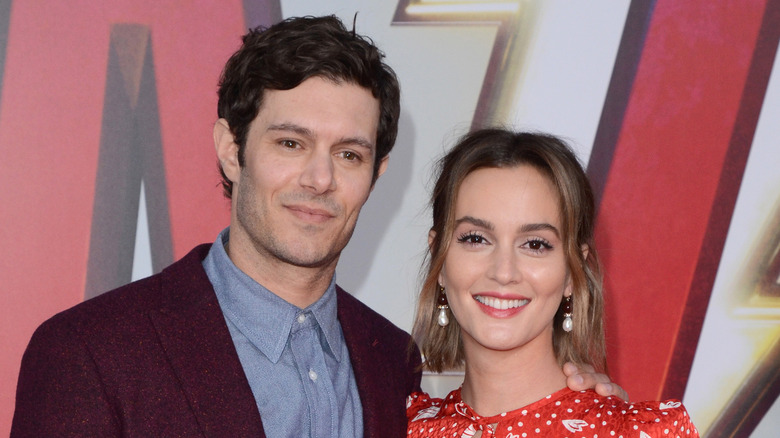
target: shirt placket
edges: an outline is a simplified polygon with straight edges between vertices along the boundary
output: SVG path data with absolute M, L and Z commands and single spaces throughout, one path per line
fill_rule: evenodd
M 310 433 L 312 437 L 328 436 L 335 437 L 333 404 L 329 395 L 333 393 L 332 383 L 325 362 L 319 339 L 318 328 L 314 319 L 310 313 L 301 313 L 296 316 L 290 335 L 290 347 L 295 359 L 295 364 L 302 381 L 311 420 Z

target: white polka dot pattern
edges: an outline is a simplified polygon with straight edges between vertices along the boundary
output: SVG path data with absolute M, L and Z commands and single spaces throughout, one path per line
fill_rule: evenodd
M 577 392 L 564 389 L 527 406 L 491 417 L 481 417 L 462 401 L 460 389 L 452 391 L 445 399 L 431 399 L 426 393 L 414 393 L 407 399 L 407 416 L 410 420 L 407 436 L 413 438 L 434 438 L 441 437 L 468 438 L 481 431 L 482 437 L 511 438 L 560 437 L 583 438 L 607 437 L 628 438 L 694 438 L 699 436 L 684 406 L 676 400 L 628 403 L 614 397 L 602 397 L 592 390 Z

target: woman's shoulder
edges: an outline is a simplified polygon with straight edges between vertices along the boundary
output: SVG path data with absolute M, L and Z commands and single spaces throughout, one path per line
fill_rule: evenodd
M 555 402 L 563 411 L 561 416 L 562 425 L 571 432 L 577 432 L 589 429 L 602 431 L 630 436 L 649 437 L 658 436 L 698 437 L 698 433 L 682 403 L 678 400 L 627 402 L 616 397 L 603 397 L 591 390 L 578 392 L 573 391 Z
M 444 399 L 432 397 L 427 393 L 418 391 L 411 394 L 407 397 L 406 409 L 407 407 L 407 417 L 409 422 L 417 421 L 421 419 L 432 418 L 436 416 L 440 410 Z M 454 390 L 446 397 L 451 399 L 458 390 Z
M 438 431 L 448 430 L 448 436 L 453 433 L 457 436 L 471 436 L 468 434 L 491 424 L 498 435 L 533 433 L 548 436 L 622 436 L 626 438 L 644 438 L 660 436 L 695 438 L 699 436 L 684 406 L 678 400 L 629 402 L 616 397 L 604 397 L 591 390 L 575 391 L 565 388 L 522 408 L 491 417 L 480 417 L 461 401 L 460 389 L 454 390 L 442 399 L 431 397 L 426 393 L 416 392 L 407 397 L 407 413 L 410 437 L 437 436 Z

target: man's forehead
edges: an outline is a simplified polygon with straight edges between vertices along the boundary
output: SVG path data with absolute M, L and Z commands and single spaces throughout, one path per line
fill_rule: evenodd
M 304 135 L 311 135 L 338 132 L 340 136 L 366 139 L 373 145 L 376 140 L 380 115 L 379 100 L 372 95 L 369 89 L 350 83 L 337 83 L 327 79 L 311 78 L 294 88 L 283 90 L 269 89 L 265 91 L 257 116 L 252 123 L 256 128 L 294 131 Z

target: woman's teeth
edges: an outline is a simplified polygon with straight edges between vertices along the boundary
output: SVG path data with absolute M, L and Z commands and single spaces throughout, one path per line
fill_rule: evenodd
M 531 301 L 527 299 L 502 299 L 491 297 L 487 297 L 478 295 L 474 295 L 474 299 L 482 304 L 496 309 L 503 310 L 520 307 L 527 304 Z

